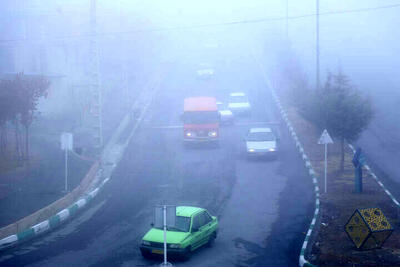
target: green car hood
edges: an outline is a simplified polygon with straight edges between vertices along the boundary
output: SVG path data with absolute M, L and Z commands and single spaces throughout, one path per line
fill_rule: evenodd
M 170 231 L 166 231 L 166 237 L 167 243 L 172 244 L 176 244 L 180 243 L 190 235 L 190 233 L 188 232 Z M 164 242 L 164 231 L 159 229 L 153 228 L 147 232 L 143 238 L 143 240 L 162 243 Z

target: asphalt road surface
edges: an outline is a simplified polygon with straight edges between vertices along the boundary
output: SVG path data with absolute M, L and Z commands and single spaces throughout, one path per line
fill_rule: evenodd
M 363 133 L 357 142 L 357 146 L 361 147 L 367 158 L 368 163 L 379 178 L 397 199 L 400 200 L 400 170 L 398 167 L 398 160 L 400 156 L 400 112 L 398 108 L 398 100 L 400 96 L 398 89 L 399 89 L 397 84 L 387 89 L 382 89 L 378 92 L 374 92 L 372 96 L 374 107 L 375 115 L 369 126 Z
M 138 248 L 141 238 L 150 227 L 154 204 L 190 205 L 204 207 L 219 218 L 220 228 L 215 244 L 212 248 L 203 248 L 195 252 L 190 260 L 185 262 L 174 261 L 175 266 L 298 266 L 298 255 L 313 212 L 313 198 L 311 181 L 296 150 L 283 124 L 274 126 L 281 138 L 281 153 L 277 160 L 248 160 L 243 156 L 244 146 L 243 139 L 248 129 L 256 125 L 269 125 L 265 122 L 281 123 L 268 89 L 256 64 L 248 57 L 229 69 L 215 69 L 215 77 L 207 80 L 198 79 L 192 64 L 176 64 L 164 81 L 141 126 L 129 145 L 128 149 L 108 184 L 90 207 L 66 225 L 42 237 L 2 253 L 0 259 L 0 266 L 155 266 L 161 262 L 143 259 Z M 209 147 L 185 148 L 182 143 L 182 132 L 179 116 L 182 112 L 184 97 L 199 95 L 212 95 L 224 102 L 228 94 L 234 91 L 243 91 L 248 93 L 253 109 L 252 117 L 238 119 L 235 125 L 221 127 L 221 142 L 219 148 Z

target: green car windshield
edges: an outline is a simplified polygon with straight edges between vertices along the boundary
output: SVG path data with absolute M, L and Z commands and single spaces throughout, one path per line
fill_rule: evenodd
M 170 231 L 176 231 L 185 232 L 189 232 L 190 228 L 191 217 L 176 216 L 176 220 L 175 225 L 174 227 L 167 227 L 167 230 Z M 163 227 L 158 228 L 157 226 L 157 229 L 163 229 Z

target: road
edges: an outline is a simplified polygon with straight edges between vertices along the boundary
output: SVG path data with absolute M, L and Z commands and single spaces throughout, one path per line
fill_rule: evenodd
M 372 93 L 375 114 L 368 128 L 362 134 L 360 138 L 357 142 L 357 145 L 362 148 L 367 157 L 368 163 L 379 178 L 397 199 L 400 200 L 400 171 L 398 167 L 398 160 L 400 156 L 400 113 L 398 108 L 399 90 L 398 84 L 386 88 L 382 88 L 379 92 Z
M 219 218 L 220 232 L 213 248 L 199 249 L 188 262 L 174 261 L 175 266 L 298 266 L 298 255 L 313 212 L 313 198 L 311 181 L 288 133 L 282 123 L 277 127 L 281 140 L 281 153 L 278 160 L 247 160 L 243 155 L 243 137 L 251 125 L 263 125 L 267 122 L 281 122 L 264 81 L 256 64 L 249 57 L 227 70 L 216 69 L 214 78 L 207 80 L 197 79 L 192 63 L 176 64 L 165 79 L 144 120 L 108 184 L 90 207 L 69 223 L 47 235 L 0 254 L 0 266 L 156 266 L 159 261 L 149 261 L 142 258 L 138 246 L 141 238 L 150 227 L 154 205 L 161 204 L 191 205 L 204 207 Z M 213 95 L 224 101 L 231 91 L 243 91 L 248 93 L 253 109 L 252 118 L 240 118 L 235 125 L 223 127 L 221 131 L 221 143 L 219 148 L 208 147 L 187 149 L 182 145 L 179 115 L 182 111 L 184 97 L 196 95 Z

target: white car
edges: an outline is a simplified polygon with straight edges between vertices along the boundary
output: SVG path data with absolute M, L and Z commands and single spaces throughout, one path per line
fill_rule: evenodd
M 279 139 L 276 137 L 271 128 L 264 127 L 266 128 L 252 128 L 249 130 L 245 139 L 246 145 L 246 152 L 248 156 L 271 156 L 275 158 L 278 152 L 278 143 Z
M 199 69 L 197 71 L 197 76 L 202 79 L 207 79 L 213 77 L 214 73 L 214 69 L 209 66 L 208 64 L 202 63 L 201 65 L 200 63 Z
M 234 117 L 233 113 L 229 109 L 225 108 L 224 104 L 221 102 L 217 102 L 217 105 L 220 116 L 220 123 L 223 124 L 233 124 L 234 122 Z
M 232 111 L 235 114 L 241 114 L 250 115 L 251 113 L 251 106 L 247 97 L 245 93 L 239 92 L 235 92 L 237 93 L 231 93 L 229 96 L 228 109 Z

